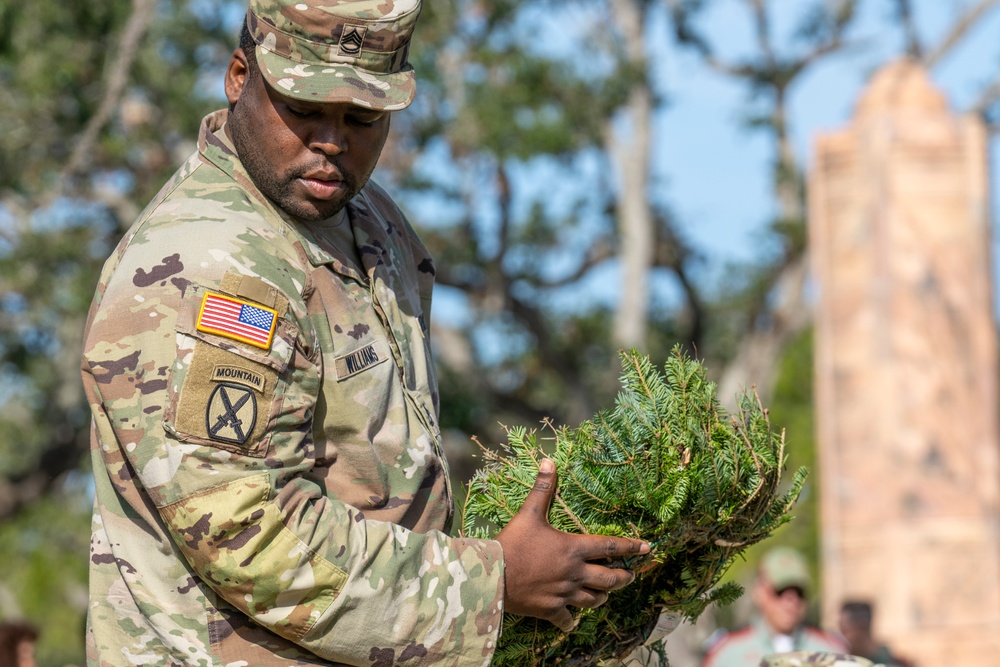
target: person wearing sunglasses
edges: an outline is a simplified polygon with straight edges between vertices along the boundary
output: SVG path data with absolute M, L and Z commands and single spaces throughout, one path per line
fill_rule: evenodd
M 775 547 L 765 553 L 758 566 L 756 577 L 749 591 L 757 613 L 752 623 L 743 629 L 728 633 L 714 643 L 705 656 L 702 667 L 745 667 L 758 665 L 765 656 L 801 651 L 847 653 L 847 647 L 838 637 L 808 625 L 806 620 L 812 584 L 807 562 L 799 552 L 789 547 Z

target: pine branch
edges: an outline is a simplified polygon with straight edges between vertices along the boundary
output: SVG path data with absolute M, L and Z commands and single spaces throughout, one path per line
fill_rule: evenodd
M 588 667 L 604 660 L 621 657 L 645 642 L 663 611 L 695 620 L 710 603 L 730 603 L 743 592 L 735 583 L 717 584 L 735 558 L 786 522 L 807 475 L 805 468 L 796 471 L 786 492 L 778 492 L 785 464 L 784 433 L 772 428 L 766 410 L 755 393 L 742 395 L 736 414 L 726 414 L 703 367 L 676 346 L 661 370 L 635 351 L 622 352 L 621 389 L 613 406 L 574 428 L 548 426 L 554 435 L 554 451 L 544 452 L 535 433 L 521 427 L 507 428 L 508 439 L 500 453 L 484 449 L 487 463 L 473 476 L 463 513 L 464 534 L 491 538 L 515 515 L 531 489 L 541 457 L 553 458 L 559 473 L 557 499 L 550 508 L 549 522 L 560 530 L 638 538 L 651 543 L 651 553 L 612 564 L 636 572 L 636 580 L 622 591 L 611 592 L 608 602 L 598 609 L 580 610 L 577 629 L 565 634 L 547 622 L 525 617 L 506 616 L 493 664 L 502 667 L 530 667 L 555 664 Z

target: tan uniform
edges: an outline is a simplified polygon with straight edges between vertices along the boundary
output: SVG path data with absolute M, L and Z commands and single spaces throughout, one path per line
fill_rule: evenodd
M 93 456 L 97 493 L 92 538 L 88 662 L 95 665 L 279 665 L 344 663 L 360 665 L 486 665 L 491 659 L 502 616 L 502 553 L 498 542 L 448 538 L 452 503 L 437 421 L 437 389 L 427 336 L 433 264 L 403 216 L 380 188 L 370 183 L 346 208 L 356 247 L 346 252 L 336 235 L 292 221 L 254 188 L 220 128 L 226 113 L 216 112 L 204 121 L 198 149 L 143 213 L 105 266 L 91 311 L 84 344 L 83 378 L 94 415 Z
M 710 648 L 702 663 L 702 667 L 743 667 L 749 665 L 757 665 L 764 657 L 775 653 L 774 633 L 762 619 L 756 619 L 751 625 L 726 635 Z M 797 629 L 792 636 L 792 652 L 804 652 L 842 654 L 846 652 L 846 645 L 837 637 L 816 628 L 804 626 Z

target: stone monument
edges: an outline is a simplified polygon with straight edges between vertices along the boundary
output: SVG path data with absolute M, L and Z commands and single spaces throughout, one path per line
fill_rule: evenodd
M 875 604 L 875 633 L 921 666 L 996 667 L 1000 662 L 1000 434 L 998 427 L 997 336 L 992 302 L 987 134 L 979 118 L 955 116 L 920 65 L 900 60 L 877 71 L 861 98 L 849 127 L 817 138 L 810 180 L 810 253 L 816 289 L 816 408 L 819 442 L 823 622 L 835 628 L 838 605 L 846 598 L 865 598 Z

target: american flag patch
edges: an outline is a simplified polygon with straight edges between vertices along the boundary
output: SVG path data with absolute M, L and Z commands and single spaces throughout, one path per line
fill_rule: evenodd
M 197 330 L 238 340 L 263 349 L 270 349 L 277 319 L 277 312 L 272 309 L 213 292 L 205 292 L 196 326 Z

